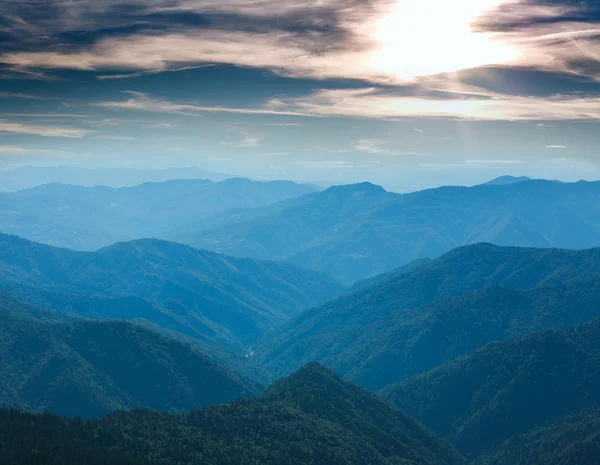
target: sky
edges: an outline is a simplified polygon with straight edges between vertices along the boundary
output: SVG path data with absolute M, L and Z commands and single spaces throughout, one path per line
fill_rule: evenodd
M 370 181 L 401 192 L 448 184 L 473 184 L 506 174 L 569 180 L 600 180 L 600 0 L 269 0 L 1 0 L 0 5 L 0 170 L 27 164 L 64 164 L 91 167 L 124 166 L 151 168 L 198 166 L 210 170 L 263 179 L 285 179 L 326 184 Z

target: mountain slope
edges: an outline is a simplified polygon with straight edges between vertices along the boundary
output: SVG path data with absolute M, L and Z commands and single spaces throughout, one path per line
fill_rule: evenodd
M 232 258 L 172 243 L 155 240 L 144 240 L 118 244 L 94 253 L 72 251 L 30 242 L 13 236 L 0 235 L 0 289 L 9 290 L 24 299 L 41 306 L 61 311 L 67 306 L 84 309 L 84 316 L 119 318 L 136 318 L 145 317 L 157 324 L 197 338 L 212 341 L 239 351 L 255 340 L 266 330 L 309 307 L 342 293 L 343 287 L 331 279 L 315 272 L 303 270 L 291 265 Z M 108 305 L 98 305 L 95 314 L 83 304 L 71 303 L 81 296 L 99 298 L 140 298 L 121 305 L 124 313 L 117 313 Z M 159 304 L 160 308 L 139 300 L 140 299 Z
M 49 184 L 13 193 L 0 193 L 0 231 L 19 235 L 35 241 L 82 250 L 92 250 L 120 241 L 151 237 L 159 237 L 172 228 L 185 225 L 193 220 L 199 220 L 229 209 L 258 207 L 314 192 L 313 188 L 291 182 L 255 182 L 245 179 L 229 179 L 216 183 L 205 180 L 179 180 L 156 183 L 148 183 L 128 188 L 86 187 L 58 184 Z
M 229 372 L 192 347 L 162 336 L 136 325 L 120 321 L 96 321 L 72 319 L 64 322 L 55 322 L 56 314 L 34 308 L 0 292 L 0 405 L 36 411 L 46 411 L 64 415 L 97 417 L 119 409 L 127 409 L 144 407 L 162 410 L 184 410 L 208 406 L 255 393 L 257 388 Z
M 56 428 L 68 432 L 74 444 L 101 445 L 115 453 L 127 453 L 133 458 L 141 460 L 153 459 L 156 463 L 178 465 L 201 463 L 205 465 L 303 464 L 326 465 L 434 465 L 465 465 L 464 461 L 448 444 L 402 413 L 372 394 L 342 381 L 325 368 L 314 364 L 306 367 L 286 380 L 282 380 L 256 399 L 249 399 L 177 416 L 149 411 L 140 411 L 117 413 L 96 421 L 90 421 L 83 424 L 73 421 L 56 419 Z
M 100 447 L 83 443 L 75 440 L 71 431 L 63 426 L 70 420 L 63 420 L 50 414 L 37 415 L 11 410 L 0 410 L 0 462 L 4 465 L 140 465 L 149 465 L 149 463 L 130 459 L 123 454 L 119 454 Z
M 560 419 L 555 422 L 539 427 L 525 434 L 513 437 L 496 448 L 474 460 L 474 465 L 580 465 L 584 464 L 595 465 L 600 462 L 600 411 L 592 410 L 576 415 Z
M 315 360 L 327 364 L 340 373 L 372 389 L 377 389 L 475 349 L 491 341 L 525 333 L 531 330 L 562 327 L 598 317 L 599 280 L 588 277 L 600 274 L 600 249 L 577 251 L 499 247 L 487 244 L 478 244 L 457 249 L 436 260 L 426 263 L 407 273 L 392 273 L 388 278 L 357 290 L 304 313 L 263 337 L 256 351 L 256 358 L 275 374 L 283 375 L 303 364 Z M 570 287 L 520 292 L 538 286 L 554 286 L 571 283 Z M 461 297 L 456 296 L 491 286 L 501 286 L 505 289 L 489 289 Z M 575 283 L 589 279 L 587 292 L 581 292 Z
M 385 389 L 384 394 L 401 409 L 414 416 L 439 434 L 446 437 L 468 458 L 473 458 L 490 448 L 517 434 L 522 434 L 549 421 L 587 409 L 600 408 L 600 393 L 597 388 L 600 384 L 600 319 L 566 330 L 535 333 L 520 338 L 490 344 L 469 355 Z
M 578 249 L 600 246 L 600 210 L 597 205 L 600 194 L 600 182 L 559 183 L 551 181 L 532 180 L 501 185 L 483 185 L 471 187 L 446 187 L 402 195 L 385 192 L 382 188 L 368 184 L 335 187 L 299 199 L 292 205 L 246 216 L 238 214 L 228 222 L 220 219 L 221 225 L 209 230 L 188 231 L 172 237 L 180 242 L 229 254 L 267 259 L 286 260 L 304 267 L 319 270 L 348 284 L 395 268 L 418 259 L 435 258 L 456 247 L 479 242 L 492 242 L 499 245 L 531 247 L 554 247 Z

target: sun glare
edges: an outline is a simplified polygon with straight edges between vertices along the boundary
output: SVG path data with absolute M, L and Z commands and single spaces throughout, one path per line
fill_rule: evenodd
M 410 80 L 420 76 L 424 76 L 493 64 L 504 64 L 514 58 L 515 52 L 509 45 L 503 43 L 492 33 L 476 31 L 473 25 L 474 21 L 483 14 L 510 0 L 460 0 L 456 2 L 445 0 L 399 0 L 393 8 L 375 24 L 375 39 L 380 45 L 373 57 L 375 67 L 383 73 L 393 75 L 402 80 Z

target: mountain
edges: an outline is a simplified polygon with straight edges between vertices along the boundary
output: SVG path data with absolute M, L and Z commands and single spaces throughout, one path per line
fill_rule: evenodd
M 560 183 L 541 179 L 500 185 L 482 185 L 471 187 L 444 187 L 403 195 L 386 192 L 383 188 L 367 183 L 335 187 L 300 198 L 290 204 L 272 206 L 246 214 L 236 212 L 226 219 L 221 215 L 218 221 L 207 221 L 212 227 L 200 227 L 194 232 L 187 229 L 179 235 L 171 231 L 169 238 L 197 247 L 213 250 L 232 255 L 268 259 L 286 260 L 306 268 L 319 270 L 348 284 L 385 272 L 419 259 L 436 258 L 456 247 L 481 242 L 488 242 L 505 246 L 580 249 L 600 246 L 600 210 L 598 206 L 600 182 Z
M 314 192 L 312 187 L 284 181 L 270 182 L 256 182 L 245 179 L 229 179 L 216 183 L 206 180 L 179 180 L 156 183 L 147 183 L 133 187 L 117 188 L 103 186 L 87 187 L 59 184 L 49 184 L 13 193 L 0 192 L 0 231 L 14 234 L 43 243 L 82 250 L 93 250 L 117 242 L 149 237 L 160 237 L 173 228 L 206 218 L 229 209 L 250 208 L 258 207 Z
M 308 308 L 342 293 L 343 287 L 333 280 L 318 273 L 301 269 L 291 265 L 227 257 L 211 252 L 202 251 L 178 244 L 151 239 L 117 244 L 96 252 L 78 252 L 35 243 L 14 236 L 0 235 L 0 290 L 4 289 L 42 307 L 60 311 L 73 310 L 82 316 L 108 318 L 145 318 L 162 327 L 175 330 L 195 338 L 214 342 L 239 352 L 269 329 Z M 129 299 L 118 303 L 102 301 L 97 298 Z M 97 299 L 92 303 L 82 302 L 81 297 Z
M 150 465 L 150 462 L 142 462 L 128 458 L 123 454 L 119 454 L 100 447 L 74 441 L 72 433 L 65 425 L 70 424 L 72 420 L 64 420 L 49 414 L 35 415 L 14 410 L 0 410 L 0 462 L 4 465 L 144 465 Z
M 342 375 L 371 389 L 378 389 L 417 373 L 428 370 L 455 357 L 479 348 L 488 342 L 541 329 L 563 327 L 600 316 L 598 304 L 600 299 L 600 249 L 578 251 L 501 247 L 485 244 L 477 244 L 453 250 L 440 258 L 421 265 L 408 272 L 402 269 L 369 286 L 365 286 L 303 313 L 272 332 L 266 334 L 256 348 L 255 358 L 274 374 L 283 375 L 310 361 L 318 361 L 330 366 Z
M 384 394 L 401 409 L 414 416 L 439 434 L 447 438 L 468 458 L 473 458 L 517 434 L 523 434 L 550 421 L 588 409 L 600 408 L 600 318 L 573 328 L 559 331 L 553 330 L 530 334 L 523 337 L 501 342 L 492 343 L 469 355 L 385 389 Z
M 121 321 L 98 321 L 74 319 L 56 322 L 57 314 L 37 309 L 0 292 L 0 405 L 29 410 L 84 417 L 98 417 L 119 409 L 150 408 L 161 410 L 189 410 L 255 394 L 259 388 L 224 369 L 192 347 L 133 324 Z
M 474 461 L 474 465 L 581 465 L 585 464 L 594 465 L 598 464 L 600 459 L 600 411 L 592 410 L 576 415 L 560 419 L 556 421 L 534 429 L 526 434 L 515 436 Z
M 501 176 L 494 179 L 484 184 L 487 185 L 506 185 L 513 184 L 521 182 L 532 181 L 532 178 L 524 176 L 518 177 L 510 176 Z
M 206 465 L 302 464 L 327 465 L 405 465 L 466 465 L 465 461 L 445 442 L 377 396 L 343 381 L 321 366 L 312 363 L 287 379 L 279 381 L 261 396 L 182 415 L 145 411 L 119 412 L 99 420 L 85 422 L 47 417 L 19 417 L 17 413 L 1 411 L 2 428 L 18 440 L 23 434 L 21 427 L 25 422 L 25 434 L 37 436 L 41 427 L 71 439 L 70 448 L 98 447 L 142 461 L 151 460 L 158 464 L 186 465 L 191 462 Z
M 0 172 L 0 191 L 15 191 L 27 189 L 44 184 L 54 183 L 69 184 L 90 187 L 98 186 L 129 187 L 150 182 L 162 182 L 172 180 L 206 179 L 216 182 L 232 177 L 225 174 L 212 172 L 193 167 L 151 170 L 120 167 L 92 169 L 72 166 L 24 166 Z

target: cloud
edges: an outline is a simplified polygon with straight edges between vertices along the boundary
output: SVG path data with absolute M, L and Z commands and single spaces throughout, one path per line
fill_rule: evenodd
M 18 93 L 7 91 L 2 91 L 4 92 L 0 92 L 0 98 L 13 99 L 39 100 L 44 100 L 44 97 L 33 95 L 32 94 Z
M 362 139 L 355 142 L 354 148 L 357 150 L 373 154 L 389 153 L 389 150 L 385 149 L 381 147 L 386 142 L 376 139 Z
M 210 67 L 215 66 L 212 64 L 207 64 L 203 65 L 193 66 L 181 67 L 183 68 L 167 69 L 151 70 L 125 74 L 102 75 L 96 76 L 96 79 L 101 80 L 109 80 L 128 79 L 137 78 L 146 75 L 151 75 L 158 74 L 166 72 L 177 72 Z
M 299 116 L 311 116 L 292 111 L 277 110 L 277 102 L 271 102 L 271 108 L 236 108 L 207 106 L 177 103 L 166 100 L 160 100 L 149 97 L 143 93 L 131 91 L 125 92 L 133 97 L 124 101 L 111 101 L 92 104 L 93 106 L 123 110 L 142 111 L 161 113 L 168 113 L 199 117 L 202 113 L 211 112 L 241 114 L 272 115 Z
M 257 136 L 249 135 L 244 135 L 243 139 L 239 141 L 231 142 L 223 142 L 224 146 L 225 145 L 236 147 L 256 147 L 261 145 L 261 138 Z
M 349 89 L 321 90 L 307 96 L 277 100 L 274 105 L 281 110 L 308 115 L 323 117 L 351 117 L 385 119 L 392 119 L 413 117 L 462 119 L 477 121 L 509 120 L 514 121 L 576 120 L 600 120 L 600 97 L 580 95 L 556 95 L 548 98 L 526 97 L 489 92 L 485 93 L 481 90 L 459 98 L 441 98 L 423 96 L 401 95 L 389 91 L 375 88 Z
M 5 153 L 15 154 L 22 153 L 26 153 L 27 151 L 26 149 L 19 147 L 12 146 L 0 145 L 0 154 Z
M 137 138 L 127 136 L 111 135 L 100 135 L 96 136 L 93 136 L 92 139 L 103 140 L 124 141 L 135 141 L 136 139 Z
M 0 120 L 0 133 L 14 133 L 49 137 L 78 138 L 85 137 L 89 132 L 89 131 L 81 129 L 50 126 L 32 125 Z
M 1 54 L 0 61 L 22 71 L 32 68 L 91 70 L 129 70 L 133 72 L 100 76 L 101 79 L 120 79 L 213 64 L 223 64 L 266 69 L 288 76 L 319 79 L 346 78 L 382 83 L 398 83 L 424 76 L 489 65 L 522 66 L 598 77 L 599 42 L 595 39 L 600 33 L 600 23 L 586 17 L 585 6 L 540 5 L 523 0 L 463 0 L 456 2 L 441 0 L 326 0 L 303 2 L 287 0 L 202 0 L 140 0 L 95 2 L 83 0 L 74 5 L 71 1 L 51 0 L 55 17 L 45 21 L 14 24 L 23 37 L 23 27 L 57 38 L 57 45 L 65 31 L 98 31 L 96 39 L 74 47 L 61 46 L 51 50 L 44 44 Z M 202 27 L 178 22 L 178 13 L 197 14 L 210 21 Z M 130 32 L 112 35 L 100 33 L 108 27 Z
M 564 149 L 569 147 L 562 145 L 549 145 L 545 147 L 551 149 Z

